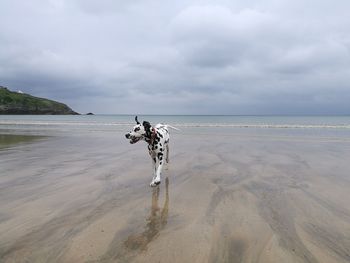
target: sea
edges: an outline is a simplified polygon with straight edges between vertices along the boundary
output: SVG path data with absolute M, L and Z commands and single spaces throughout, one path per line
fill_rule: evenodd
M 153 125 L 159 123 L 168 124 L 179 129 L 176 133 L 189 134 L 195 134 L 210 133 L 219 135 L 224 134 L 236 133 L 247 134 L 265 134 L 296 135 L 300 134 L 314 136 L 326 136 L 346 138 L 350 138 L 350 116 L 264 116 L 210 115 L 138 115 L 139 122 L 148 121 Z M 99 115 L 0 115 L 0 133 L 5 134 L 51 135 L 81 134 L 86 133 L 110 133 L 115 131 L 122 132 L 128 132 L 135 124 L 135 115 L 122 115 L 103 114 Z

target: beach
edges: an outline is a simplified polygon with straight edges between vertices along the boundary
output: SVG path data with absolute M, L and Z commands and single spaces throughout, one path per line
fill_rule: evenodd
M 10 131 L 4 132 L 0 154 L 0 262 L 346 262 L 350 262 L 350 165 L 350 139 L 346 136 L 340 136 L 332 131 L 308 133 L 303 130 L 240 128 L 223 129 L 219 128 L 182 128 L 181 132 L 171 130 L 170 153 L 170 164 L 163 169 L 161 185 L 152 189 L 149 185 L 151 178 L 151 161 L 144 141 L 131 146 L 123 135 L 131 128 L 117 126 L 114 130 L 50 134 L 31 132 L 31 138 L 18 140 L 9 137 Z M 24 138 L 28 131 L 16 130 Z M 13 143 L 4 145 L 10 139 Z

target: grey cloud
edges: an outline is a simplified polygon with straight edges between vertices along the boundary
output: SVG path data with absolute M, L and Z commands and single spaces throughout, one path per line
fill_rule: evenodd
M 105 0 L 101 1 L 83 0 L 70 1 L 60 0 L 23 2 L 15 0 L 0 3 L 0 13 L 3 22 L 0 26 L 0 84 L 38 95 L 62 100 L 81 112 L 93 111 L 103 113 L 160 113 L 159 108 L 167 114 L 211 113 L 216 114 L 255 114 L 259 113 L 274 114 L 324 114 L 349 113 L 350 75 L 350 20 L 347 15 L 350 5 L 347 1 L 339 1 L 335 4 L 328 1 L 247 1 L 216 1 L 215 5 L 210 1 L 117 1 Z
M 242 12 L 235 14 L 228 8 L 217 6 L 194 6 L 184 10 L 172 21 L 173 38 L 175 43 L 179 50 L 188 61 L 191 64 L 199 66 L 214 67 L 228 66 L 239 62 L 254 43 L 250 43 L 252 31 L 257 32 L 268 18 L 266 15 L 250 10 L 243 10 Z

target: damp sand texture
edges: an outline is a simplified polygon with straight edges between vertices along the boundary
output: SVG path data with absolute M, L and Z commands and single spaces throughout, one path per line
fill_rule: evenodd
M 170 164 L 163 172 L 161 185 L 153 189 L 148 186 L 151 179 L 151 163 L 144 143 L 130 145 L 120 133 L 90 134 L 82 136 L 59 136 L 5 148 L 0 151 L 0 262 L 9 262 L 274 262 L 350 262 L 350 165 L 350 141 L 343 139 L 322 137 L 263 135 L 251 133 L 247 135 L 227 134 L 213 138 L 213 134 L 174 134 L 170 143 Z

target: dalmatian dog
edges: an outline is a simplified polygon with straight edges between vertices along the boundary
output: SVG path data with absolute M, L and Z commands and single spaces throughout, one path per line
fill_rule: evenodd
M 160 184 L 161 180 L 160 178 L 164 162 L 164 153 L 166 163 L 170 162 L 169 161 L 169 134 L 168 127 L 178 130 L 178 129 L 169 125 L 159 124 L 153 127 L 151 125 L 148 121 L 145 121 L 141 124 L 136 116 L 135 118 L 136 124 L 133 128 L 129 133 L 125 134 L 126 139 L 130 140 L 130 144 L 134 144 L 141 140 L 148 142 L 148 148 L 149 154 L 152 160 L 153 168 L 153 177 L 150 186 L 154 187 Z

